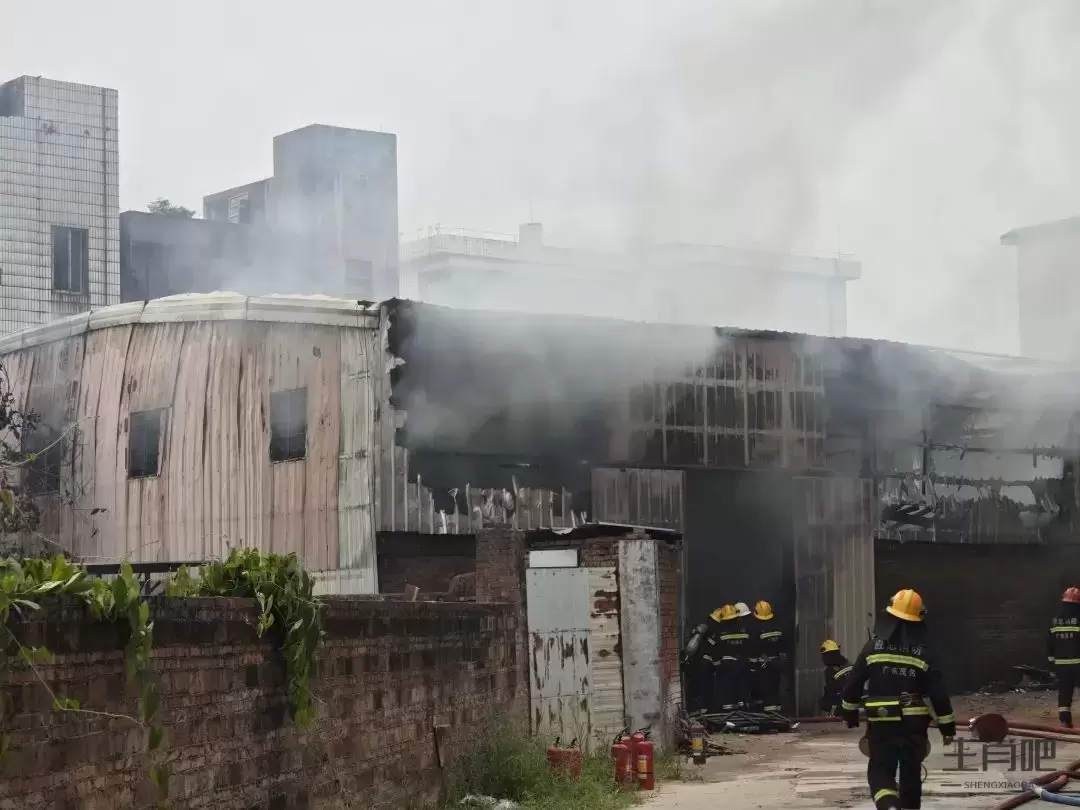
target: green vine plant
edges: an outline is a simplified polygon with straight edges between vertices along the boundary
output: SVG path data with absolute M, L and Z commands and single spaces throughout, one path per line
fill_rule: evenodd
M 198 569 L 194 577 L 187 568 L 180 568 L 165 585 L 168 596 L 219 596 L 255 599 L 259 606 L 257 628 L 260 638 L 274 627 L 282 635 L 289 707 L 293 722 L 300 726 L 311 726 L 313 722 L 311 675 L 317 650 L 324 636 L 326 605 L 314 596 L 314 581 L 294 554 L 282 555 L 247 548 L 232 549 L 226 560 L 212 562 Z
M 58 555 L 53 558 L 0 558 L 0 673 L 17 669 L 28 669 L 50 696 L 55 711 L 81 713 L 125 720 L 146 728 L 151 756 L 164 742 L 164 728 L 153 723 L 159 700 L 155 683 L 147 677 L 153 632 L 148 605 L 142 597 L 140 586 L 129 563 L 125 561 L 118 576 L 111 581 L 89 578 L 84 569 Z M 24 622 L 41 609 L 41 599 L 63 596 L 82 601 L 97 620 L 125 622 L 128 632 L 124 652 L 124 673 L 128 681 L 138 683 L 138 717 L 83 708 L 77 699 L 58 695 L 42 675 L 39 667 L 53 657 L 49 649 L 24 643 L 17 632 L 18 623 L 12 621 L 12 613 Z M 11 738 L 10 728 L 16 710 L 9 686 L 0 691 L 0 765 L 10 750 Z M 168 773 L 164 763 L 151 762 L 150 779 L 165 798 L 168 794 Z
M 60 555 L 51 559 L 0 557 L 0 675 L 18 669 L 29 670 L 50 696 L 54 710 L 126 720 L 146 729 L 150 763 L 149 778 L 161 795 L 161 807 L 167 807 L 169 772 L 163 758 L 164 728 L 153 722 L 160 702 L 155 682 L 148 676 L 154 631 L 149 608 L 130 564 L 123 561 L 119 575 L 110 581 L 89 577 L 85 569 Z M 255 599 L 259 606 L 257 629 L 260 638 L 276 627 L 283 640 L 289 709 L 295 725 L 308 726 L 314 723 L 311 680 L 316 652 L 325 634 L 326 604 L 314 596 L 314 581 L 294 554 L 281 555 L 250 549 L 234 549 L 224 561 L 211 562 L 193 572 L 183 567 L 164 583 L 167 597 L 219 596 Z M 124 673 L 128 681 L 138 683 L 138 716 L 99 711 L 81 706 L 77 699 L 57 694 L 38 668 L 52 659 L 51 651 L 25 642 L 17 631 L 41 609 L 43 598 L 65 597 L 81 601 L 98 621 L 124 622 L 128 631 L 124 652 Z M 12 723 L 16 710 L 10 684 L 0 688 L 0 766 L 10 749 Z

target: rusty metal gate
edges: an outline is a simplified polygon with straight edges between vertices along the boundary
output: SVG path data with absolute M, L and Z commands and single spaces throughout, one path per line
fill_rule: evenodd
M 874 558 L 873 547 L 874 501 L 873 482 L 867 479 L 845 478 L 807 478 L 795 479 L 805 510 L 796 519 L 794 543 L 796 602 L 795 694 L 798 715 L 818 714 L 818 700 L 824 686 L 819 644 L 828 637 L 836 640 L 852 660 L 867 639 L 867 630 L 872 626 L 874 609 Z
M 529 640 L 530 712 L 533 732 L 552 742 L 557 736 L 565 745 L 576 739 L 584 749 L 591 743 L 590 646 L 589 570 L 582 568 L 530 568 L 526 570 L 526 590 Z

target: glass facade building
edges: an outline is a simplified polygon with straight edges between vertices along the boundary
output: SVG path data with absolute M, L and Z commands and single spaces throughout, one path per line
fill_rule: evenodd
M 115 90 L 24 75 L 0 85 L 0 331 L 8 332 L 120 301 L 117 94 Z

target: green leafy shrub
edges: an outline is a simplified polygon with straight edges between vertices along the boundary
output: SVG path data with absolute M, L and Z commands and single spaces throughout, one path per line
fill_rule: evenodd
M 313 595 L 314 582 L 295 554 L 281 555 L 248 548 L 232 550 L 226 560 L 212 562 L 200 568 L 194 577 L 186 568 L 181 568 L 166 585 L 166 594 L 172 596 L 221 596 L 256 599 L 260 608 L 258 630 L 260 637 L 275 627 L 283 639 L 289 704 L 296 725 L 310 725 L 313 721 L 310 679 L 317 649 L 324 635 L 325 605 Z
M 461 799 L 468 794 L 489 796 L 516 801 L 527 810 L 619 810 L 639 803 L 640 796 L 632 792 L 616 791 L 613 782 L 613 765 L 607 750 L 583 756 L 581 779 L 576 780 L 549 772 L 546 758 L 547 741 L 531 735 L 519 725 L 506 720 L 493 724 L 476 738 L 465 753 L 454 761 L 447 807 L 458 807 Z

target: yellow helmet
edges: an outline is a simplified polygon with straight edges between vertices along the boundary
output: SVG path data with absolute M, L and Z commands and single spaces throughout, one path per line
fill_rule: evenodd
M 903 620 L 915 622 L 922 621 L 925 614 L 925 608 L 921 597 L 916 591 L 909 589 L 903 589 L 894 594 L 886 610 L 890 614 Z
M 841 649 L 836 641 L 827 638 L 821 645 L 820 650 L 822 654 L 835 651 L 837 652 Z
M 735 618 L 736 614 L 735 608 L 730 604 L 726 604 L 710 613 L 710 618 L 717 622 L 726 621 Z
M 773 618 L 773 611 L 769 602 L 763 600 L 757 602 L 754 607 L 754 613 L 755 617 L 761 620 L 769 620 Z

